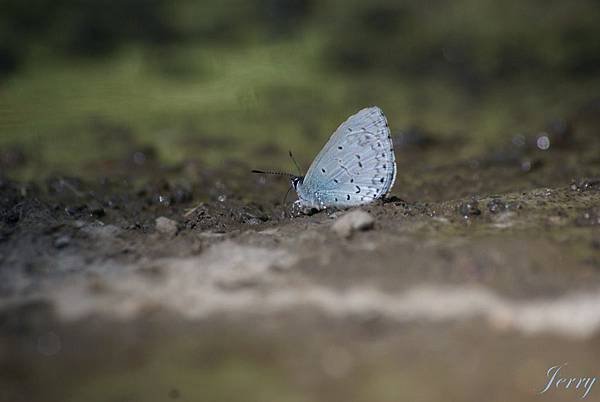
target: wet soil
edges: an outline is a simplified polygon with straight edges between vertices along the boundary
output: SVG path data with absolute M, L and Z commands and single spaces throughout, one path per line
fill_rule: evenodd
M 10 179 L 13 167 L 28 163 L 24 155 L 12 150 L 0 153 L 3 172 L 0 189 L 0 401 L 221 401 L 262 401 L 533 400 L 575 400 L 583 391 L 555 389 L 540 396 L 549 367 L 569 362 L 564 375 L 597 377 L 600 334 L 600 112 L 591 106 L 529 135 L 508 136 L 505 141 L 468 158 L 460 157 L 461 142 L 442 142 L 415 130 L 396 134 L 398 177 L 390 199 L 360 208 L 374 217 L 374 228 L 345 238 L 330 230 L 333 222 L 348 211 L 327 211 L 308 216 L 292 216 L 283 198 L 288 183 L 248 173 L 252 167 L 235 161 L 210 169 L 195 160 L 164 167 L 150 149 L 132 149 L 126 158 L 88 165 L 78 175 L 55 175 L 32 183 Z M 599 398 L 600 387 L 588 396 Z

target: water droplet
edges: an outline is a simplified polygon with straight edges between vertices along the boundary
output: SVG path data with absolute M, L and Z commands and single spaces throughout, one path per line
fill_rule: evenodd
M 538 137 L 536 142 L 537 146 L 540 150 L 548 150 L 550 147 L 550 140 L 547 134 L 545 133 L 541 133 Z
M 517 147 L 524 147 L 526 143 L 526 139 L 524 135 L 522 134 L 516 134 L 512 139 L 512 143 Z

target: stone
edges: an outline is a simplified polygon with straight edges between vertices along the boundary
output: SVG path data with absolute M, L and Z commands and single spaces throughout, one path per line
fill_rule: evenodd
M 59 237 L 54 240 L 54 247 L 58 249 L 61 249 L 66 247 L 70 244 L 71 240 L 70 236 L 66 235 L 64 235 Z
M 354 232 L 359 231 L 371 230 L 374 226 L 375 220 L 370 214 L 362 210 L 356 210 L 348 213 L 335 220 L 332 226 L 332 230 L 341 237 L 346 238 L 351 237 Z
M 178 228 L 177 226 L 177 222 L 168 218 L 162 216 L 157 218 L 156 219 L 156 230 L 160 233 L 170 236 L 174 236 L 177 232 Z
M 93 224 L 82 227 L 82 232 L 86 234 L 90 237 L 95 239 L 99 239 L 108 240 L 113 239 L 121 235 L 123 231 L 120 228 L 113 225 Z

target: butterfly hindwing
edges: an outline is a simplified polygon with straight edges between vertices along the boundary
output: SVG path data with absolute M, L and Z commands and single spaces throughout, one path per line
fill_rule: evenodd
M 336 130 L 309 169 L 299 192 L 300 200 L 310 204 L 335 205 L 344 206 L 365 204 L 386 195 L 390 190 L 394 183 L 396 171 L 394 152 L 389 129 L 386 118 L 378 107 L 371 107 L 362 110 L 349 118 Z

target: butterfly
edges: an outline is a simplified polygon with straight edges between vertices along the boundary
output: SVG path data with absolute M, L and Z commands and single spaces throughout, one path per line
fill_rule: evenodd
M 367 204 L 388 195 L 395 181 L 397 171 L 394 150 L 387 120 L 381 109 L 375 106 L 363 109 L 351 116 L 337 128 L 315 159 L 304 176 L 297 176 L 289 174 L 291 183 L 298 196 L 295 206 L 303 210 L 312 209 L 321 210 L 331 207 L 347 207 Z M 252 170 L 256 173 L 278 173 Z

